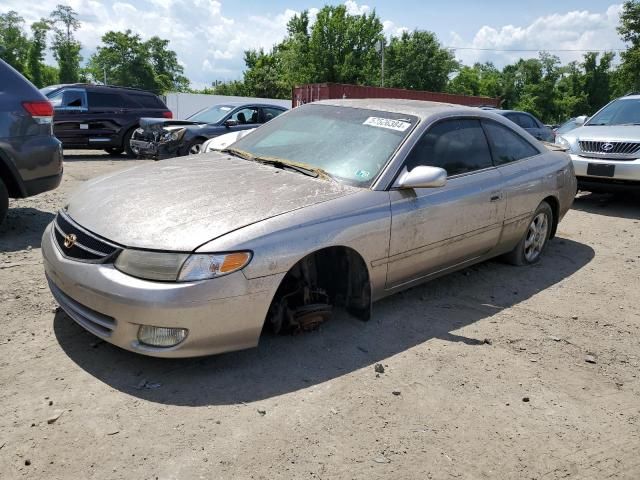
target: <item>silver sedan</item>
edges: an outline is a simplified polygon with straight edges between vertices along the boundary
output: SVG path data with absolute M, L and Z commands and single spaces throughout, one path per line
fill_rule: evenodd
M 501 255 L 518 266 L 537 262 L 574 198 L 577 183 L 568 154 L 549 149 L 515 124 L 491 112 L 446 104 L 399 100 L 341 100 L 317 102 L 292 109 L 221 152 L 146 165 L 87 182 L 46 229 L 42 242 L 45 271 L 53 295 L 69 317 L 94 334 L 125 349 L 162 358 L 206 355 L 257 346 L 263 328 L 284 332 L 309 330 L 329 319 L 334 309 L 343 308 L 364 321 L 371 316 L 373 301 L 463 267 Z

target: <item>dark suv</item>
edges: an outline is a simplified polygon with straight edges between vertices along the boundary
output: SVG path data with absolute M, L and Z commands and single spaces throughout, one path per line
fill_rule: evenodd
M 139 119 L 143 117 L 172 118 L 172 113 L 158 96 L 143 90 L 131 88 L 82 84 L 67 84 L 47 87 L 41 90 L 49 99 L 55 108 L 54 129 L 55 134 L 62 142 L 65 149 L 103 149 L 111 154 L 119 154 L 124 151 L 131 156 L 135 155 L 130 146 L 130 139 L 133 132 L 139 125 Z
M 53 110 L 51 105 L 43 95 L 27 80 L 4 61 L 0 60 L 0 223 L 4 219 L 8 209 L 8 198 L 23 198 L 56 188 L 61 180 L 63 168 L 63 155 L 61 143 L 53 136 L 52 127 Z

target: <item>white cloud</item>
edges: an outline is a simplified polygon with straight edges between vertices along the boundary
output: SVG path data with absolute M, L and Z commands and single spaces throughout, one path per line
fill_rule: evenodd
M 537 57 L 537 50 L 546 50 L 560 57 L 563 62 L 580 60 L 584 52 L 579 50 L 599 50 L 625 48 L 616 31 L 622 6 L 614 3 L 603 12 L 591 12 L 586 10 L 557 13 L 537 18 L 531 24 L 524 26 L 505 25 L 500 27 L 482 26 L 471 40 L 467 41 L 455 32 L 451 32 L 449 42 L 450 46 L 471 48 L 455 50 L 457 58 L 467 65 L 478 61 L 491 61 L 500 66 L 516 61 L 522 57 L 526 58 Z M 532 52 L 522 51 L 498 51 L 501 50 L 536 50 Z M 560 51 L 558 50 L 578 50 L 578 51 Z M 485 51 L 480 49 L 490 49 Z
M 348 14 L 353 15 L 361 15 L 367 13 L 369 13 L 371 9 L 368 5 L 358 5 L 357 1 L 351 0 L 346 0 L 344 4 L 345 4 L 346 8 Z

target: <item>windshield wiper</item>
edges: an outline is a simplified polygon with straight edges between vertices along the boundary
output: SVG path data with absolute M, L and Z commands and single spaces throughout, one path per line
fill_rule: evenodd
M 291 162 L 283 159 L 273 157 L 262 157 L 253 155 L 250 153 L 243 150 L 232 148 L 228 148 L 220 151 L 224 153 L 229 153 L 237 157 L 247 160 L 255 161 L 259 163 L 270 165 L 282 169 L 288 169 L 315 178 L 321 177 L 336 181 L 334 177 L 324 170 L 320 168 L 309 166 L 295 162 Z

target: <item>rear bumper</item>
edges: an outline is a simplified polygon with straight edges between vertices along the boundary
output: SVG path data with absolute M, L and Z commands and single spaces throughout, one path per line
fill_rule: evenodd
M 60 184 L 63 170 L 63 151 L 61 142 L 55 137 L 47 135 L 15 137 L 5 142 L 0 142 L 0 162 L 5 162 L 8 166 L 9 173 L 15 181 L 16 188 L 10 192 L 12 197 L 21 198 L 38 194 L 55 188 Z
M 32 196 L 48 191 L 52 190 L 56 188 L 60 185 L 62 178 L 63 174 L 62 170 L 60 173 L 52 176 L 36 179 L 31 180 L 24 183 L 25 196 Z

